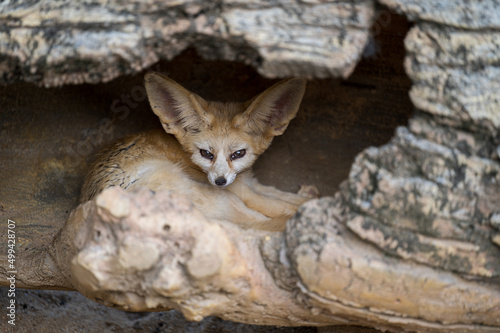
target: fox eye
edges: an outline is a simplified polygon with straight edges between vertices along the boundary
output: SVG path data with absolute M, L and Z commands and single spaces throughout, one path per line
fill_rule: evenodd
M 240 149 L 242 150 L 235 151 L 235 152 L 231 154 L 230 158 L 232 159 L 230 160 L 235 160 L 241 158 L 246 155 L 246 150 L 244 149 Z
M 202 157 L 207 158 L 205 159 L 213 160 L 214 156 L 210 151 L 206 150 L 200 149 L 200 153 Z

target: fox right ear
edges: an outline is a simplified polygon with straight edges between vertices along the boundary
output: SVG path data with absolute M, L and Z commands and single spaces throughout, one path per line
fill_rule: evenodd
M 249 105 L 243 114 L 238 118 L 237 125 L 244 126 L 252 133 L 257 134 L 263 134 L 271 137 L 283 134 L 289 123 L 295 116 L 298 110 L 305 91 L 306 84 L 306 80 L 301 78 L 287 79 L 277 83 L 250 101 Z
M 203 123 L 208 121 L 206 113 L 203 108 L 207 103 L 203 98 L 189 91 L 171 79 L 161 73 L 151 72 L 145 75 L 145 85 L 150 105 L 154 113 L 159 117 L 166 132 L 176 135 L 180 135 L 186 132 L 196 132 L 200 131 L 200 127 Z

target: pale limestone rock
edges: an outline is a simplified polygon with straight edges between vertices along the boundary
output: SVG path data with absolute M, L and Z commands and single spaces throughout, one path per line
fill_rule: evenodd
M 137 73 L 152 65 L 161 59 L 171 59 L 190 46 L 195 47 L 202 56 L 208 59 L 222 59 L 245 62 L 255 67 L 261 75 L 268 77 L 302 76 L 311 78 L 346 77 L 352 72 L 366 44 L 373 14 L 372 2 L 365 0 L 308 2 L 280 0 L 270 4 L 266 1 L 165 1 L 157 0 L 122 2 L 95 0 L 82 3 L 25 0 L 20 3 L 4 2 L 0 5 L 0 19 L 5 23 L 0 35 L 0 53 L 3 59 L 0 63 L 1 82 L 28 81 L 48 86 L 57 86 L 73 84 L 107 82 L 121 75 Z

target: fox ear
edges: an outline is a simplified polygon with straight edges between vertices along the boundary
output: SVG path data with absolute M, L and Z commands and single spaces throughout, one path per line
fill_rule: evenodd
M 145 85 L 150 105 L 154 113 L 159 117 L 166 132 L 176 135 L 188 132 L 198 132 L 203 123 L 208 121 L 208 117 L 203 108 L 207 103 L 203 98 L 189 91 L 171 79 L 161 73 L 151 72 L 145 75 Z
M 305 91 L 306 83 L 306 79 L 296 78 L 281 81 L 272 86 L 250 101 L 248 107 L 242 115 L 241 120 L 244 121 L 243 125 L 252 133 L 260 133 L 275 136 L 283 134 L 289 123 L 295 116 L 298 110 Z

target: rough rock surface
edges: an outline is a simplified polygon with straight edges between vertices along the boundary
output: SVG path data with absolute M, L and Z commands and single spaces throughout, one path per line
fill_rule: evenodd
M 390 144 L 379 149 L 370 149 L 359 156 L 353 167 L 344 197 L 355 219 L 347 222 L 350 229 L 390 254 L 467 276 L 493 281 L 498 280 L 500 271 L 497 217 L 500 209 L 500 167 L 498 150 L 500 146 L 499 79 L 498 55 L 500 35 L 497 30 L 500 26 L 498 12 L 491 10 L 496 1 L 486 1 L 463 4 L 459 6 L 446 3 L 382 0 L 383 3 L 406 14 L 417 23 L 407 35 L 405 43 L 408 52 L 405 63 L 407 72 L 413 83 L 410 94 L 417 111 L 407 128 L 400 128 Z
M 214 315 L 227 320 L 264 325 L 295 326 L 322 326 L 334 324 L 360 324 L 395 331 L 402 327 L 419 331 L 465 332 L 478 330 L 497 331 L 500 324 L 500 292 L 480 283 L 463 279 L 449 272 L 439 271 L 420 264 L 388 257 L 351 233 L 343 223 L 346 217 L 341 197 L 312 200 L 303 205 L 289 222 L 285 234 L 240 229 L 233 225 L 205 219 L 184 196 L 163 192 L 153 193 L 146 189 L 133 193 L 128 193 L 119 188 L 110 188 L 75 210 L 52 244 L 50 255 L 66 279 L 65 287 L 77 290 L 95 301 L 127 311 L 163 311 L 173 309 L 181 311 L 188 320 L 200 321 L 205 317 Z M 348 221 L 360 219 L 347 215 Z
M 415 133 L 401 127 L 390 144 L 380 149 L 370 149 L 358 156 L 343 194 L 350 211 L 349 228 L 365 239 L 375 244 L 390 254 L 446 270 L 483 278 L 498 278 L 500 273 L 498 262 L 500 248 L 493 243 L 494 229 L 490 222 L 491 218 L 497 214 L 500 200 L 500 167 L 498 163 L 488 159 L 464 153 L 459 147 L 459 142 L 452 140 L 450 136 L 457 135 L 448 128 L 446 141 L 443 135 L 438 139 L 447 142 L 441 144 L 429 139 L 428 134 L 439 137 L 439 133 L 420 117 L 411 121 L 410 127 Z
M 494 0 L 472 1 L 464 0 L 442 1 L 438 2 L 430 0 L 379 0 L 379 2 L 408 16 L 410 20 L 419 22 L 424 21 L 434 22 L 442 26 L 449 26 L 455 28 L 461 28 L 469 30 L 496 29 L 500 26 L 500 15 L 498 15 L 498 1 Z
M 78 292 L 38 290 L 18 290 L 16 297 L 18 304 L 16 325 L 12 326 L 5 320 L 0 321 L 0 332 L 33 333 L 72 332 L 76 333 L 85 332 L 118 332 L 122 333 L 153 332 L 178 333 L 182 332 L 201 333 L 320 333 L 328 333 L 339 332 L 337 326 L 331 331 L 327 328 L 305 327 L 278 327 L 251 325 L 226 321 L 213 317 L 206 318 L 200 322 L 191 322 L 186 320 L 179 311 L 153 312 L 142 312 L 138 313 L 122 311 L 101 305 L 86 298 Z M 343 333 L 373 333 L 373 331 L 359 327 L 344 327 Z M 7 293 L 7 287 L 0 287 L 0 291 L 2 295 Z
M 260 74 L 266 77 L 302 76 L 311 78 L 346 77 L 351 73 L 359 59 L 366 43 L 373 13 L 372 2 L 367 0 L 347 1 L 267 1 L 255 0 L 249 1 L 229 0 L 207 1 L 166 1 L 158 0 L 121 2 L 96 0 L 77 3 L 69 1 L 57 2 L 49 0 L 39 1 L 26 0 L 19 2 L 4 1 L 0 5 L 0 82 L 10 82 L 22 80 L 50 86 L 70 84 L 106 82 L 122 75 L 136 73 L 163 59 L 171 59 L 189 46 L 195 46 L 201 55 L 208 59 L 222 59 L 245 62 L 257 68 Z

